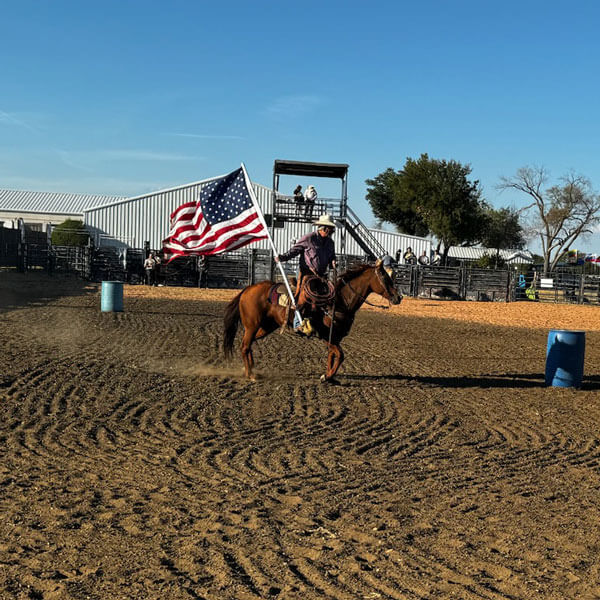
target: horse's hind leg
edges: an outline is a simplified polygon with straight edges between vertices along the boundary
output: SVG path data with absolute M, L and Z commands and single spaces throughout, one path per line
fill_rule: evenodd
M 252 329 L 246 329 L 242 340 L 241 349 L 242 358 L 244 365 L 246 377 L 255 382 L 255 377 L 253 373 L 254 362 L 251 347 L 256 335 L 256 330 Z
M 242 342 L 241 348 L 243 361 L 244 363 L 246 376 L 253 381 L 255 381 L 255 377 L 253 374 L 254 362 L 252 350 L 252 345 L 254 341 L 262 338 L 268 335 L 279 326 L 276 322 L 270 321 L 255 329 L 246 329 Z

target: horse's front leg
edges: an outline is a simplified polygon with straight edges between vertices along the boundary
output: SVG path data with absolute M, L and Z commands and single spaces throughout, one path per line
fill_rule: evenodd
M 321 381 L 323 382 L 332 381 L 344 359 L 344 353 L 342 349 L 338 344 L 328 343 L 328 347 L 327 370 L 326 374 L 321 376 Z

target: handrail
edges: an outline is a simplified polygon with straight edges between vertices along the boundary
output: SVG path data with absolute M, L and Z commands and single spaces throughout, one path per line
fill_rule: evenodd
M 348 206 L 346 207 L 347 213 L 347 219 L 349 223 L 353 228 L 355 232 L 363 238 L 363 242 L 369 247 L 372 253 L 375 258 L 384 256 L 387 252 L 386 250 L 365 225 L 351 208 Z
M 340 221 L 365 252 L 375 258 L 384 256 L 387 252 L 386 250 L 351 208 L 343 203 L 340 199 L 325 198 L 319 197 L 309 211 L 311 217 L 307 218 L 305 203 L 296 203 L 294 197 L 277 193 L 275 199 L 275 217 L 288 218 L 292 220 L 310 220 L 310 218 L 319 217 L 322 212 L 330 214 L 333 219 Z
M 318 197 L 313 204 L 315 211 L 325 212 L 333 217 L 341 217 L 341 203 L 340 199 Z M 277 210 L 277 208 L 283 208 L 281 205 L 285 207 L 290 207 L 297 208 L 306 206 L 306 202 L 297 203 L 293 196 L 277 194 L 275 199 L 276 201 L 276 214 L 281 214 L 285 216 L 289 213 L 289 210 Z M 319 214 L 315 216 L 321 216 Z

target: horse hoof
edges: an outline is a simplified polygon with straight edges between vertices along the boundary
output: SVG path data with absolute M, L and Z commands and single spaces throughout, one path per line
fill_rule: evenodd
M 326 374 L 325 376 L 324 374 L 320 376 L 320 382 L 323 383 L 327 382 Z
M 327 379 L 326 375 L 321 375 L 320 380 L 321 383 L 326 383 L 332 385 L 340 385 L 340 382 L 336 379 L 332 377 Z

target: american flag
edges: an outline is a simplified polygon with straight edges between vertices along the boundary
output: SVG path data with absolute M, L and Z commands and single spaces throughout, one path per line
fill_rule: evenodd
M 163 242 L 163 251 L 170 260 L 178 256 L 201 255 L 213 255 L 237 249 L 259 240 L 267 238 L 267 231 L 262 216 L 253 196 L 253 191 L 245 170 L 241 168 L 223 177 L 214 180 L 206 184 L 201 188 L 198 200 L 181 205 L 171 214 L 169 235 Z

